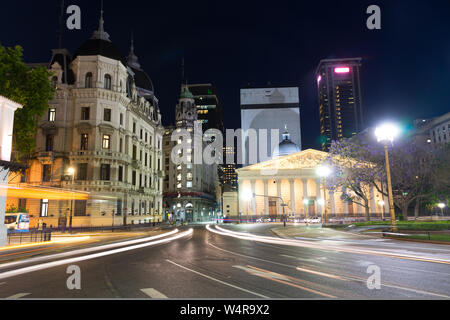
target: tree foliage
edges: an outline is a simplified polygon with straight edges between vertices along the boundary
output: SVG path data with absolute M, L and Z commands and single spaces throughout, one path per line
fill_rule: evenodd
M 24 106 L 15 112 L 13 140 L 14 144 L 14 149 L 19 153 L 17 159 L 23 156 L 29 156 L 33 151 L 35 147 L 35 135 L 37 128 L 37 118 L 43 116 L 48 108 L 48 102 L 54 97 L 54 90 L 50 81 L 51 73 L 43 67 L 29 68 L 23 61 L 23 51 L 21 47 L 17 46 L 13 48 L 6 48 L 0 45 L 0 95 L 4 96 Z
M 409 206 L 416 201 L 434 202 L 438 199 L 448 199 L 450 192 L 450 146 L 434 147 L 428 144 L 422 144 L 412 137 L 408 137 L 399 140 L 389 147 L 390 169 L 391 173 L 394 204 L 402 211 L 402 216 L 406 218 Z M 363 206 L 368 214 L 368 205 L 371 199 L 370 187 L 374 187 L 380 192 L 387 196 L 387 189 L 382 187 L 386 181 L 385 156 L 383 145 L 369 140 L 363 137 L 357 137 L 350 139 L 345 139 L 341 141 L 333 141 L 327 162 L 333 167 L 334 173 L 327 181 L 330 189 L 341 188 L 344 194 L 350 194 L 346 197 Z

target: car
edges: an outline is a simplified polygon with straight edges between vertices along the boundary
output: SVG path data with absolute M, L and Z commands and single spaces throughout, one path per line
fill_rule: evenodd
M 312 223 L 321 223 L 321 218 L 319 217 L 314 217 L 310 219 L 308 219 L 309 221 L 307 222 Z
M 5 216 L 5 225 L 8 230 L 24 230 L 24 231 L 29 229 L 29 215 L 26 213 L 6 213 Z

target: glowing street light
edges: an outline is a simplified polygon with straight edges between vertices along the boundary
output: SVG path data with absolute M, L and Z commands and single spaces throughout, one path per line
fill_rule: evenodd
M 394 139 L 399 135 L 400 129 L 395 125 L 391 123 L 386 123 L 376 128 L 375 132 L 378 142 L 383 143 L 385 151 L 386 170 L 387 176 L 388 194 L 390 211 L 391 221 L 391 225 L 392 231 L 397 231 L 395 215 L 393 199 L 392 187 L 390 169 L 389 161 L 388 142 L 393 143 Z
M 320 165 L 316 170 L 317 175 L 320 177 L 321 177 L 323 186 L 324 198 L 319 200 L 320 202 L 320 200 L 324 203 L 322 204 L 319 203 L 319 205 L 324 205 L 324 224 L 328 223 L 327 222 L 327 215 L 326 196 L 326 186 L 325 182 L 326 178 L 330 175 L 332 171 L 331 168 L 325 165 Z
M 437 205 L 441 210 L 441 214 L 443 217 L 443 210 L 446 206 L 446 204 L 444 203 L 438 203 Z

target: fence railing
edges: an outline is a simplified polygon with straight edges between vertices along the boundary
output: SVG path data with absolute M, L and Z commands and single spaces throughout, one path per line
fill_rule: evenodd
M 8 232 L 7 239 L 7 245 L 18 245 L 27 243 L 46 242 L 51 241 L 52 234 L 52 230 L 48 229 L 43 230 L 31 230 L 28 232 Z
M 71 228 L 67 226 L 53 227 L 47 228 L 53 232 L 59 232 L 66 233 L 70 232 L 74 233 L 91 232 L 105 232 L 126 231 L 139 230 L 152 227 L 159 227 L 165 224 L 158 222 L 148 222 L 150 223 L 132 224 L 123 225 L 111 226 L 113 225 L 105 226 L 74 226 Z

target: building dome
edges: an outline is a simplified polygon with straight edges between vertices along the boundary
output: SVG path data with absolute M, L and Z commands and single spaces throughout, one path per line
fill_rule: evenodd
M 286 131 L 283 133 L 282 138 L 283 136 L 283 141 L 279 144 L 278 153 L 277 150 L 274 151 L 273 158 L 277 158 L 289 155 L 300 151 L 300 149 L 295 143 L 291 141 L 289 132 L 288 132 L 286 127 Z
M 104 31 L 103 8 L 102 10 L 99 22 L 99 28 L 93 34 L 91 38 L 83 43 L 79 49 L 75 52 L 74 59 L 78 56 L 91 56 L 98 55 L 112 59 L 120 61 L 126 66 L 126 61 L 123 55 L 109 39 L 109 34 Z

